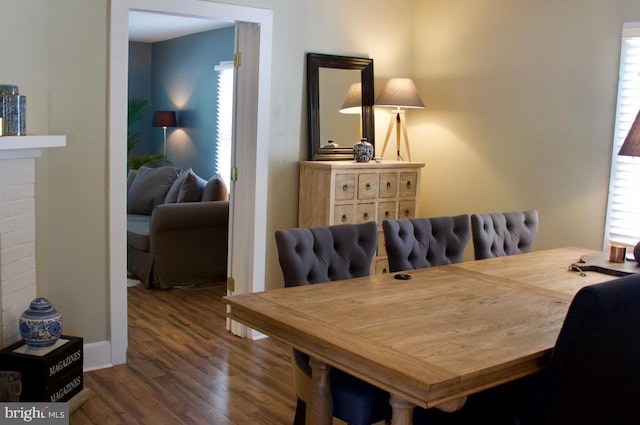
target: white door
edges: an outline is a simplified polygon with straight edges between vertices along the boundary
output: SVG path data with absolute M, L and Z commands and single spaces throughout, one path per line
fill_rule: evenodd
M 256 291 L 264 289 L 264 261 L 260 270 L 255 269 L 257 263 L 247 256 L 247 247 L 259 246 L 265 247 L 265 232 L 257 232 L 256 225 L 260 228 L 258 216 L 265 217 L 257 209 L 256 195 L 260 192 L 266 192 L 266 187 L 261 191 L 257 186 L 262 179 L 258 175 L 266 176 L 266 168 L 259 174 L 254 174 L 265 162 L 266 156 L 260 156 L 257 114 L 257 107 L 259 100 L 260 25 L 254 23 L 238 22 L 236 26 L 236 53 L 233 139 L 232 160 L 233 177 L 231 183 L 229 248 L 228 271 L 229 279 L 228 294 Z M 245 326 L 227 319 L 227 327 L 232 333 L 244 337 L 251 336 Z

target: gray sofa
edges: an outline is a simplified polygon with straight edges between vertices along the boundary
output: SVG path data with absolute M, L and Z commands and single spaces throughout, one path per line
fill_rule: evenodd
M 158 168 L 143 167 L 130 171 L 127 181 L 127 264 L 129 275 L 138 279 L 148 287 L 164 289 L 225 280 L 227 271 L 229 204 L 227 187 L 218 174 L 207 181 L 198 176 L 190 169 L 182 171 L 174 167 L 167 166 Z

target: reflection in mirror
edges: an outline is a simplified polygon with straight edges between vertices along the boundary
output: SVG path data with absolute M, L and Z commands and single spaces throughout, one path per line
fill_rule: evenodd
M 353 145 L 363 137 L 374 146 L 374 128 L 373 105 L 374 99 L 373 76 L 373 59 L 309 53 L 307 53 L 307 89 L 309 160 L 353 160 Z M 359 107 L 354 115 L 351 109 L 340 111 L 347 100 L 345 98 L 351 87 L 358 82 L 361 86 Z
M 319 72 L 319 86 L 327 89 L 321 90 L 319 94 L 320 128 L 320 148 L 349 148 L 360 141 L 361 99 L 358 99 L 358 110 L 355 114 L 351 113 L 341 113 L 345 98 L 352 85 L 360 82 L 360 72 L 356 70 L 344 70 L 328 68 L 321 68 Z

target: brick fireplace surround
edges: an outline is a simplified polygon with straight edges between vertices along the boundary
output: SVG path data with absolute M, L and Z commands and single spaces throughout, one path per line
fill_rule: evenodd
M 18 329 L 19 317 L 37 295 L 36 282 L 36 263 L 35 248 L 36 234 L 35 211 L 35 161 L 41 154 L 41 149 L 66 146 L 66 136 L 12 136 L 8 137 L 0 137 L 0 298 L 2 302 L 1 326 L 2 348 L 21 340 Z

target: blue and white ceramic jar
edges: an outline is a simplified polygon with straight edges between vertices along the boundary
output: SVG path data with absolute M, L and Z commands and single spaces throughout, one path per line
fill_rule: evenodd
M 360 142 L 355 144 L 353 147 L 354 159 L 358 162 L 369 162 L 373 156 L 373 146 L 371 143 L 367 142 L 366 138 L 362 138 Z
M 26 135 L 26 96 L 19 95 L 19 89 L 17 85 L 4 84 L 0 84 L 0 118 L 2 118 L 4 127 L 0 130 L 0 135 L 15 136 L 21 136 Z
M 38 297 L 31 302 L 29 309 L 24 311 L 19 320 L 20 333 L 26 344 L 32 348 L 46 348 L 55 344 L 61 335 L 62 329 L 62 318 L 58 311 L 53 308 L 50 302 L 46 298 Z

